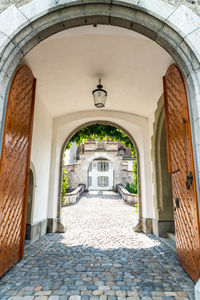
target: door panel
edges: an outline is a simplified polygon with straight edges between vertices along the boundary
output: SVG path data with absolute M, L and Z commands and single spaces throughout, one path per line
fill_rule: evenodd
M 28 189 L 28 185 L 30 162 L 30 156 L 33 118 L 35 89 L 35 80 L 31 71 L 27 66 L 21 65 L 16 71 L 11 84 L 7 104 L 7 109 L 5 121 L 3 141 L 0 162 L 0 277 L 19 260 L 23 257 L 24 242 L 25 234 L 26 213 Z
M 192 144 L 191 132 L 189 116 L 187 94 L 183 78 L 177 66 L 173 63 L 169 68 L 164 78 L 165 119 L 166 121 L 167 145 L 168 155 L 168 170 L 172 177 L 172 183 L 174 210 L 175 227 L 176 235 L 176 243 L 178 260 L 182 266 L 195 282 L 199 279 L 200 263 L 200 239 L 199 222 L 195 175 Z

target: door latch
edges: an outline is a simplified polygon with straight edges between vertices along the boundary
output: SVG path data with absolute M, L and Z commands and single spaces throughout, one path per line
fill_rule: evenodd
M 193 180 L 193 176 L 191 170 L 189 174 L 190 175 L 186 175 L 186 186 L 189 191 L 191 185 L 192 185 Z

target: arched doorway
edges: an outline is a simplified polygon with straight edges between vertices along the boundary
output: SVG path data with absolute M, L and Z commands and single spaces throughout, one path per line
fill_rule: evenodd
M 29 24 L 26 23 L 28 18 L 20 24 L 18 29 L 11 30 L 11 36 L 15 38 L 16 43 L 8 42 L 5 48 L 2 47 L 3 56 L 2 57 L 2 71 L 1 75 L 2 81 L 2 97 L 5 97 L 9 76 L 13 71 L 21 58 L 42 39 L 44 39 L 51 34 L 69 27 L 78 26 L 85 24 L 95 24 L 103 22 L 107 24 L 120 26 L 140 32 L 156 41 L 171 53 L 171 54 L 178 63 L 185 77 L 188 88 L 190 99 L 193 105 L 192 116 L 198 111 L 198 101 L 196 101 L 198 90 L 197 86 L 198 80 L 197 81 L 198 72 L 194 71 L 199 69 L 199 63 L 197 58 L 198 50 L 195 55 L 192 50 L 196 47 L 190 48 L 186 40 L 178 47 L 174 46 L 174 41 L 177 46 L 177 40 L 182 40 L 181 35 L 177 29 L 171 27 L 163 21 L 162 15 L 160 12 L 160 18 L 157 17 L 158 12 L 150 9 L 148 15 L 144 7 L 137 6 L 139 11 L 136 10 L 136 6 L 129 3 L 123 2 L 123 5 L 116 6 L 112 4 L 113 9 L 110 9 L 110 4 L 103 4 L 102 7 L 98 4 L 83 4 L 76 7 L 68 3 L 68 7 L 58 5 L 48 6 L 48 10 L 49 18 L 45 19 L 47 12 L 43 11 L 37 12 L 37 16 L 34 14 L 32 21 L 34 24 L 33 28 L 40 28 L 37 32 L 35 29 L 30 33 Z M 198 126 L 193 125 L 197 133 L 193 134 L 195 147 L 197 147 L 199 138 L 198 131 Z M 62 21 L 60 21 L 55 12 L 63 10 Z M 166 14 L 164 19 L 166 20 L 177 10 L 175 9 Z M 10 52 L 4 49 L 9 45 Z M 26 7 L 23 15 L 27 14 Z M 11 51 L 13 46 L 16 51 Z M 23 27 L 23 35 L 20 34 Z M 199 161 L 198 155 L 195 160 Z M 49 11 L 50 6 L 53 12 Z M 198 163 L 195 168 L 198 170 Z M 41 16 L 38 22 L 38 16 Z M 43 20 L 43 26 L 40 25 Z M 190 35 L 187 32 L 187 38 Z M 55 209 L 51 208 L 52 212 Z M 93 12 L 91 14 L 91 7 Z
M 127 130 L 115 123 L 108 121 L 97 120 L 89 122 L 88 122 L 81 125 L 74 129 L 64 141 L 61 151 L 60 158 L 59 174 L 58 193 L 57 211 L 58 225 L 57 230 L 60 232 L 64 232 L 65 228 L 62 222 L 61 218 L 62 196 L 61 194 L 62 186 L 63 162 L 64 154 L 67 145 L 70 141 L 73 136 L 81 129 L 94 124 L 98 124 L 109 125 L 119 129 L 126 134 L 129 140 L 130 138 L 130 140 L 136 151 L 137 162 L 138 168 L 137 166 L 138 190 L 139 204 L 138 211 L 138 223 L 134 228 L 134 230 L 139 232 L 144 231 L 148 231 L 146 224 L 143 220 L 142 214 L 143 214 L 142 206 L 141 191 L 141 185 L 140 162 L 140 155 L 139 151 L 138 146 L 134 138 Z M 110 182 L 114 183 L 113 179 L 115 178 L 115 174 L 113 174 L 113 170 L 115 171 L 114 161 L 110 159 L 109 160 L 109 155 L 105 155 L 100 157 L 105 161 L 110 161 L 109 163 L 111 164 L 112 168 L 110 169 L 112 181 Z M 90 163 L 96 159 L 95 155 L 87 164 L 86 173 L 88 178 L 88 172 L 91 167 Z M 89 180 L 87 177 L 87 182 L 89 185 Z M 97 184 L 97 188 L 98 186 L 98 179 L 96 180 Z M 106 178 L 105 181 L 106 183 Z M 149 232 L 150 234 L 150 229 Z

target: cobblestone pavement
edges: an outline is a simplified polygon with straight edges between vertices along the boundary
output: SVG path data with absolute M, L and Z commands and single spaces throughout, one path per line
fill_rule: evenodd
M 179 300 L 194 299 L 193 289 L 195 285 L 192 281 L 178 264 L 175 253 L 152 235 L 147 235 L 140 233 L 134 233 L 132 229 L 137 220 L 134 207 L 126 206 L 114 193 L 108 192 L 102 194 L 87 194 L 75 205 L 63 209 L 63 219 L 68 229 L 65 234 L 49 234 L 25 249 L 25 257 L 7 273 L 0 281 L 0 300 L 23 300 L 47 300 L 80 300 L 97 300 L 122 300 L 126 299 L 159 300 Z

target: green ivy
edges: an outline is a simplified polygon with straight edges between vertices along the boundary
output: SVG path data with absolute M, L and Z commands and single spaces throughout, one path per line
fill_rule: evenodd
M 121 130 L 115 127 L 109 125 L 99 124 L 95 124 L 83 128 L 78 131 L 71 139 L 66 147 L 66 149 L 70 149 L 71 146 L 74 141 L 77 145 L 79 145 L 83 143 L 89 139 L 99 139 L 100 141 L 104 140 L 108 138 L 113 141 L 118 141 L 124 144 L 125 146 L 130 148 L 132 155 L 133 158 L 135 158 L 133 166 L 133 179 L 132 184 L 127 183 L 126 188 L 130 193 L 134 193 L 137 194 L 137 162 L 136 151 L 131 141 L 127 135 Z
M 67 173 L 67 172 L 64 168 L 63 166 L 63 170 L 62 185 L 62 195 L 65 195 L 66 194 L 66 190 L 69 186 L 66 175 Z
M 129 183 L 127 183 L 126 187 L 125 187 L 127 191 L 129 191 L 131 193 L 137 194 L 138 190 L 137 179 L 137 161 L 135 158 L 133 165 L 133 179 L 131 184 Z
M 124 144 L 125 146 L 130 148 L 133 157 L 136 157 L 136 151 L 131 141 L 128 136 L 124 132 L 117 128 L 109 125 L 99 124 L 95 124 L 83 128 L 81 129 L 72 137 L 67 146 L 66 149 L 70 148 L 73 142 L 76 142 L 77 146 L 83 143 L 89 139 L 99 139 L 100 141 L 109 138 L 114 141 L 118 141 Z
M 66 175 L 67 173 L 67 172 L 64 167 L 64 162 L 65 154 L 64 152 L 63 163 L 63 167 L 62 174 L 63 172 L 62 177 L 62 195 L 64 196 L 66 194 L 66 190 L 69 186 Z M 62 203 L 64 200 L 64 198 L 62 198 Z

